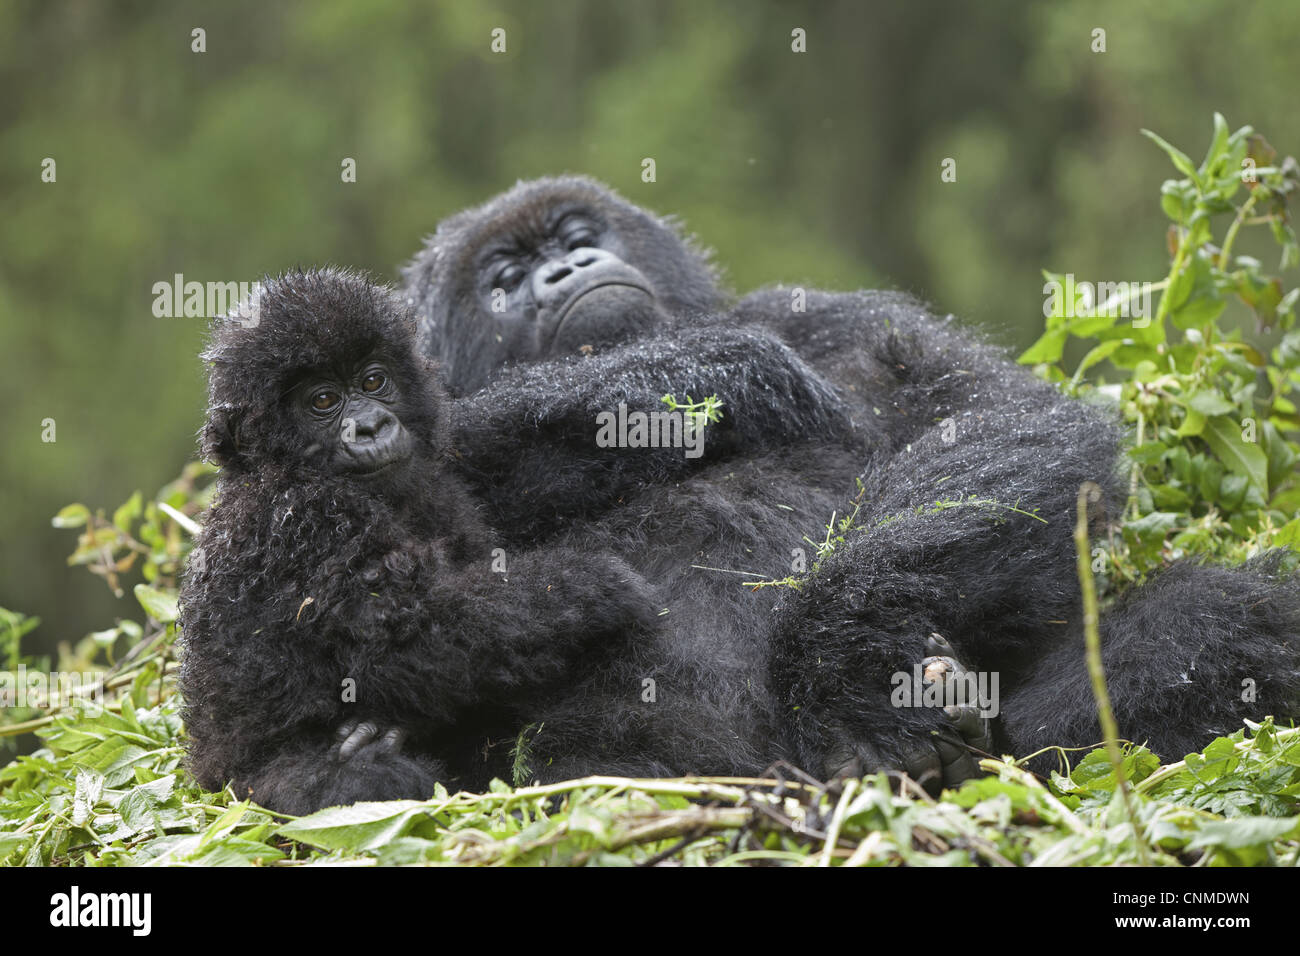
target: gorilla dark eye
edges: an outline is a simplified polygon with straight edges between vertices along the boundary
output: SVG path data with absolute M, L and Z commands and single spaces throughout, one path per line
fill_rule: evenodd
M 509 291 L 519 285 L 527 274 L 525 269 L 517 263 L 512 263 L 499 270 L 496 275 L 493 283 L 494 287 L 501 288 Z
M 381 372 L 370 372 L 362 382 L 362 389 L 367 392 L 375 392 L 383 388 L 386 383 L 386 378 Z
M 312 396 L 311 403 L 313 408 L 319 411 L 327 411 L 333 408 L 340 401 L 339 397 L 336 393 L 329 391 L 321 391 L 316 393 Z
M 597 244 L 598 236 L 594 230 L 584 228 L 584 229 L 575 230 L 566 235 L 564 239 L 564 243 L 569 252 L 581 248 L 593 247 Z

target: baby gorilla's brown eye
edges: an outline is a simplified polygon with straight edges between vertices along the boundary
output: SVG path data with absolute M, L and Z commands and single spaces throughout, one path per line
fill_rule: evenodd
M 373 392 L 377 391 L 383 387 L 386 380 L 383 374 L 378 372 L 372 372 L 363 380 L 362 385 L 363 390 L 367 392 Z
M 326 411 L 332 408 L 338 403 L 339 399 L 338 394 L 328 391 L 322 391 L 315 394 L 312 398 L 312 407 L 321 411 Z

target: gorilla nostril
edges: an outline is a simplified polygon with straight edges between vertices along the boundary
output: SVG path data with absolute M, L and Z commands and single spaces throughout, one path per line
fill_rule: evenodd
M 573 265 L 579 268 L 589 266 L 597 261 L 597 257 L 591 254 L 586 254 L 581 257 L 573 261 Z
M 544 283 L 548 285 L 554 284 L 566 278 L 572 274 L 572 269 L 567 266 L 563 266 L 556 269 L 547 276 Z
M 396 419 L 391 415 L 385 414 L 379 417 L 356 422 L 355 433 L 358 437 L 364 437 L 374 439 L 381 437 L 396 426 Z

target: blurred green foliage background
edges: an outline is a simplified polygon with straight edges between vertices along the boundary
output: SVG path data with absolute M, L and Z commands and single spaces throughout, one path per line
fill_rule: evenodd
M 645 206 L 678 214 L 718 255 L 736 292 L 779 280 L 837 288 L 888 286 L 909 289 L 1022 348 L 1043 326 L 1041 267 L 1109 281 L 1161 278 L 1167 267 L 1157 185 L 1172 174 L 1166 158 L 1136 131 L 1145 125 L 1198 156 L 1208 140 L 1212 110 L 1263 132 L 1283 154 L 1300 152 L 1296 43 L 1300 3 L 1200 0 L 1170 6 L 1132 0 L 1000 2 L 604 2 L 589 0 L 412 3 L 344 0 L 95 3 L 30 0 L 0 4 L 0 604 L 43 617 L 33 650 L 78 637 L 138 608 L 116 603 L 99 581 L 63 565 L 75 537 L 50 529 L 50 516 L 71 500 L 112 508 L 138 487 L 152 493 L 192 455 L 203 408 L 202 319 L 154 317 L 152 285 L 181 272 L 189 281 L 249 281 L 296 264 L 349 263 L 389 278 L 441 217 L 528 177 L 564 171 L 591 173 Z M 790 52 L 793 28 L 807 30 L 807 53 Z M 657 183 L 641 182 L 642 158 L 657 160 Z M 940 182 L 943 158 L 957 159 L 957 182 Z M 507 53 L 490 52 L 490 32 L 506 29 Z M 57 160 L 57 183 L 41 182 L 43 158 Z M 340 181 L 343 158 L 357 160 L 357 182 Z M 1107 52 L 1092 53 L 1092 29 L 1105 28 Z M 57 442 L 40 441 L 44 418 L 56 419 Z M 206 30 L 206 53 L 191 52 L 193 28 Z

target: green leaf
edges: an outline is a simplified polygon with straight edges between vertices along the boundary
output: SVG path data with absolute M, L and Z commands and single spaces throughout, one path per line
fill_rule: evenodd
M 1150 130 L 1142 129 L 1141 133 L 1149 138 L 1165 151 L 1177 169 L 1200 186 L 1200 179 L 1197 170 L 1188 156 L 1158 135 Z
M 92 641 L 100 648 L 111 648 L 119 636 L 121 632 L 119 628 L 111 628 L 102 631 L 92 632 L 89 636 Z
M 1180 515 L 1174 512 L 1154 511 L 1124 525 L 1123 533 L 1126 538 L 1137 544 L 1149 546 L 1162 540 L 1167 533 L 1174 527 Z
M 113 524 L 125 533 L 129 533 L 131 523 L 141 515 L 143 508 L 143 501 L 141 492 L 137 490 L 129 499 L 114 512 L 113 519 Z
M 1220 113 L 1216 111 L 1213 118 L 1214 130 L 1213 138 L 1205 157 L 1199 169 L 1200 174 L 1204 177 L 1211 175 L 1217 165 L 1216 160 L 1221 159 L 1227 148 L 1229 137 L 1229 129 L 1225 118 Z
M 232 832 L 249 810 L 249 801 L 242 801 L 231 806 L 208 826 L 199 842 L 198 849 L 202 851 L 215 841 L 220 841 Z
M 1242 475 L 1236 474 L 1226 474 L 1221 480 L 1219 486 L 1217 500 L 1223 508 L 1234 511 L 1238 509 L 1245 498 L 1248 486 L 1248 479 Z
M 1234 404 L 1216 392 L 1210 391 L 1199 391 L 1192 394 L 1186 401 L 1187 406 L 1206 417 L 1226 415 L 1235 410 Z
M 1076 381 L 1081 380 L 1084 372 L 1093 366 L 1111 356 L 1120 346 L 1124 344 L 1122 339 L 1112 339 L 1092 348 L 1085 356 L 1076 370 L 1074 376 Z
M 76 778 L 71 819 L 75 826 L 84 826 L 93 814 L 94 807 L 98 804 L 105 783 L 103 775 L 81 768 L 77 773 Z
M 350 806 L 329 808 L 287 823 L 278 829 L 278 835 L 324 849 L 375 849 L 401 836 L 409 836 L 417 824 L 430 820 L 432 809 L 426 802 L 407 801 L 365 802 Z
M 81 504 L 70 504 L 61 509 L 52 520 L 52 525 L 57 528 L 73 528 L 85 525 L 89 518 L 90 512 L 86 506 Z
M 178 615 L 177 599 L 175 595 L 152 587 L 142 583 L 134 586 L 134 593 L 138 601 L 149 616 L 161 623 L 165 624 L 175 621 Z
M 1171 220 L 1180 223 L 1184 221 L 1194 201 L 1196 191 L 1183 180 L 1166 180 L 1161 187 L 1161 208 Z
M 1019 364 L 1055 363 L 1061 359 L 1065 344 L 1068 338 L 1068 332 L 1062 328 L 1045 332 L 1041 337 L 1016 359 Z
M 1181 437 L 1199 435 L 1203 432 L 1206 421 L 1206 416 L 1202 413 L 1194 409 L 1188 409 L 1186 416 L 1183 422 L 1177 430 L 1176 434 Z
M 1174 326 L 1181 329 L 1190 329 L 1201 328 L 1217 320 L 1226 307 L 1226 300 L 1208 295 L 1195 294 L 1171 313 L 1169 317 Z
M 613 827 L 612 817 L 608 810 L 597 808 L 584 804 L 580 804 L 572 808 L 569 816 L 568 825 L 570 832 L 584 832 L 590 834 L 603 846 L 607 847 L 611 846 L 611 834 Z
M 1150 490 L 1155 507 L 1163 511 L 1174 510 L 1186 510 L 1191 504 L 1190 494 L 1178 487 L 1170 484 L 1155 484 L 1150 486 Z
M 1208 418 L 1201 437 L 1208 443 L 1218 459 L 1229 471 L 1244 476 L 1267 500 L 1268 492 L 1268 464 L 1266 456 L 1258 444 L 1243 440 L 1241 424 L 1225 415 Z
M 1272 542 L 1275 547 L 1289 547 L 1295 550 L 1300 550 L 1300 518 L 1295 518 L 1282 527 L 1276 534 Z
M 1300 817 L 1273 818 L 1269 817 L 1241 817 L 1235 819 L 1211 822 L 1202 826 L 1189 844 L 1189 848 L 1217 847 L 1238 849 L 1271 843 L 1276 840 L 1291 838 L 1300 832 Z
M 1129 455 L 1132 460 L 1145 464 L 1151 464 L 1162 458 L 1168 447 L 1161 441 L 1148 441 L 1129 450 Z
M 1196 279 L 1193 268 L 1189 266 L 1185 266 L 1173 279 L 1170 284 L 1162 293 L 1162 303 L 1167 302 L 1167 307 L 1170 312 L 1176 311 L 1187 299 L 1190 294 Z
M 1286 439 L 1271 421 L 1264 421 L 1260 431 L 1261 442 L 1268 461 L 1268 480 L 1270 489 L 1277 489 L 1292 475 L 1296 461 L 1300 458 L 1296 450 Z
M 149 752 L 140 747 L 128 742 L 124 736 L 110 736 L 87 753 L 77 757 L 78 764 L 103 774 L 108 786 L 119 786 L 132 776 L 133 766 L 143 758 L 147 757 Z
M 278 849 L 261 842 L 248 840 L 237 837 L 228 837 L 221 842 L 195 851 L 185 856 L 185 862 L 192 863 L 207 867 L 224 866 L 247 866 L 259 861 L 267 862 L 284 858 L 285 854 Z

